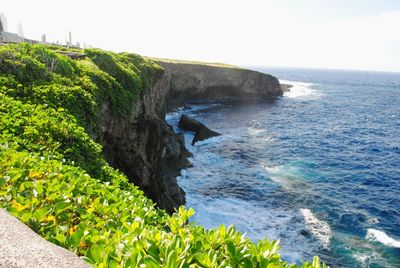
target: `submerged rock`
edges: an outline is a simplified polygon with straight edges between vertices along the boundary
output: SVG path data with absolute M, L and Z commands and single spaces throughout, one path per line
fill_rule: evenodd
M 221 134 L 212 130 L 211 130 L 206 126 L 200 122 L 186 115 L 182 115 L 178 125 L 181 129 L 189 131 L 195 132 L 195 135 L 192 141 L 192 145 L 194 145 L 197 141 L 201 141 L 212 137 L 218 136 L 222 135 Z
M 9 214 L 4 210 L 0 208 L 0 267 L 14 268 L 23 267 L 39 268 L 40 267 L 49 267 L 68 268 L 70 267 L 81 268 L 91 267 L 77 256 L 71 252 L 47 241 L 17 219 Z

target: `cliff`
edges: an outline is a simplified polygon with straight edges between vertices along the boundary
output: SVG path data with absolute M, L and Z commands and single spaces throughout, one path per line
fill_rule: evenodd
M 136 185 L 161 208 L 170 213 L 186 202 L 184 192 L 178 185 L 176 179 L 181 169 L 191 165 L 187 159 L 190 154 L 184 146 L 183 137 L 176 135 L 164 119 L 167 105 L 173 106 L 191 99 L 235 97 L 248 97 L 267 98 L 283 94 L 275 77 L 257 72 L 219 64 L 157 61 L 164 69 L 152 61 L 135 54 L 108 52 L 96 49 L 88 49 L 84 51 L 58 51 L 59 47 L 21 45 L 4 47 L 0 70 L 4 93 L 14 98 L 59 109 L 64 109 L 76 119 L 94 141 L 102 145 L 102 152 L 104 159 L 100 158 L 95 143 L 88 148 L 77 145 L 67 139 L 60 141 L 61 147 L 56 151 L 66 159 L 88 170 L 89 174 L 100 179 L 106 179 L 108 175 L 101 170 L 105 160 L 113 167 L 120 170 Z M 7 87 L 19 89 L 8 90 Z
M 187 267 L 191 266 L 202 267 L 236 266 L 245 267 L 287 266 L 278 253 L 278 242 L 261 241 L 255 245 L 233 227 L 208 230 L 194 224 L 186 224 L 195 211 L 181 207 L 172 215 L 166 214 L 184 202 L 184 194 L 176 182 L 176 178 L 181 168 L 189 164 L 182 137 L 177 136 L 164 120 L 166 102 L 175 79 L 153 62 L 135 54 L 109 52 L 97 49 L 78 50 L 84 57 L 69 58 L 75 51 L 57 46 L 18 44 L 0 47 L 0 206 L 48 241 L 71 251 L 95 267 L 142 267 Z M 19 254 L 18 245 L 12 247 L 9 252 L 6 244 L 6 250 L 0 250 L 0 258 L 5 260 L 13 254 Z M 10 235 L 7 244 L 18 241 L 18 233 L 6 228 Z M 158 206 L 166 210 L 158 209 L 150 198 L 157 202 Z M 69 53 L 60 53 L 61 49 Z M 63 262 L 68 266 L 68 259 Z M 311 267 L 309 262 L 305 267 Z
M 180 170 L 191 165 L 186 158 L 191 155 L 184 146 L 183 136 L 177 136 L 167 124 L 164 119 L 168 104 L 169 108 L 184 104 L 187 100 L 234 97 L 259 98 L 269 98 L 282 95 L 282 93 L 278 79 L 270 75 L 231 66 L 202 63 L 168 62 L 157 60 L 156 62 L 164 68 L 165 72 L 153 78 L 154 82 L 150 90 L 143 91 L 134 105 L 129 118 L 113 117 L 109 103 L 102 103 L 101 114 L 102 143 L 105 157 L 110 164 L 124 172 L 133 183 L 138 186 L 160 207 L 171 213 L 181 205 L 185 204 L 185 193 L 177 183 L 176 177 L 180 175 Z
M 165 77 L 169 82 L 169 88 L 167 96 L 168 104 L 183 104 L 186 100 L 197 99 L 211 99 L 231 97 L 250 98 L 261 98 L 265 99 L 283 95 L 283 93 L 277 78 L 270 75 L 254 71 L 233 66 L 217 64 L 197 63 L 173 61 L 157 59 L 154 60 L 167 71 Z
M 185 193 L 177 183 L 176 177 L 180 175 L 180 170 L 191 165 L 187 159 L 191 155 L 184 146 L 183 136 L 177 136 L 165 121 L 165 102 L 168 89 L 168 84 L 166 79 L 158 77 L 154 85 L 148 90 L 143 91 L 138 99 L 133 105 L 130 115 L 126 118 L 115 116 L 114 117 L 109 102 L 101 103 L 101 123 L 103 151 L 108 163 L 112 166 L 121 170 L 133 183 L 141 188 L 147 196 L 168 212 L 172 213 L 181 205 L 185 204 Z
M 180 175 L 180 170 L 190 165 L 187 159 L 190 155 L 184 146 L 183 136 L 177 136 L 164 120 L 167 107 L 171 108 L 184 104 L 187 100 L 234 97 L 257 98 L 268 98 L 283 95 L 278 79 L 273 76 L 254 71 L 233 67 L 202 63 L 168 62 L 157 60 L 156 62 L 165 69 L 164 73 L 154 78 L 154 82 L 150 90 L 144 90 L 134 105 L 128 118 L 113 117 L 109 103 L 103 103 L 101 111 L 102 144 L 105 157 L 110 164 L 124 172 L 133 183 L 138 186 L 160 207 L 171 213 L 181 205 L 185 204 L 185 195 L 183 189 L 177 184 L 176 177 Z

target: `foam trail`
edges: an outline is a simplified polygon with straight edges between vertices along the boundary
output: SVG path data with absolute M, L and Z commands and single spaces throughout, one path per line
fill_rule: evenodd
M 370 241 L 376 241 L 381 243 L 387 246 L 398 248 L 400 248 L 400 241 L 398 240 L 396 240 L 388 236 L 385 232 L 370 228 L 372 229 L 367 229 L 367 232 L 366 239 Z
M 262 166 L 269 174 L 270 180 L 280 185 L 284 189 L 293 191 L 294 190 L 300 191 L 304 191 L 309 187 L 306 181 L 302 177 L 302 175 L 296 167 L 288 166 L 275 166 L 271 167 L 263 165 Z
M 304 217 L 307 229 L 318 239 L 321 241 L 324 248 L 327 249 L 329 248 L 330 240 L 332 237 L 332 233 L 329 224 L 316 218 L 314 214 L 312 213 L 310 209 L 300 209 Z
M 315 97 L 320 95 L 314 90 L 310 87 L 315 84 L 309 83 L 301 82 L 285 80 L 279 80 L 281 84 L 287 84 L 292 85 L 292 86 L 288 92 L 284 92 L 284 96 L 288 97 L 289 98 L 303 98 L 313 96 Z

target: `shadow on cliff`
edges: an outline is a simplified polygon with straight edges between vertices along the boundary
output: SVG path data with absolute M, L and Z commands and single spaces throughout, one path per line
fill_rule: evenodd
M 192 100 L 199 101 L 211 100 L 226 101 L 239 104 L 251 101 L 272 101 L 274 97 L 283 95 L 278 79 L 272 76 L 254 71 L 237 68 L 225 68 L 191 64 L 170 64 L 158 62 L 165 70 L 165 74 L 161 77 L 157 77 L 152 88 L 142 91 L 140 98 L 133 106 L 133 112 L 126 118 L 112 116 L 109 103 L 103 103 L 101 111 L 102 144 L 107 161 L 114 167 L 119 169 L 126 174 L 130 181 L 141 188 L 160 208 L 165 209 L 168 213 L 172 213 L 181 205 L 185 204 L 185 194 L 182 188 L 178 185 L 176 177 L 180 175 L 181 169 L 187 168 L 191 166 L 188 158 L 192 155 L 184 146 L 184 136 L 175 134 L 173 130 L 165 121 L 167 106 L 169 111 Z M 220 134 L 209 129 L 199 122 L 192 122 L 196 133 L 192 145 L 197 141 Z

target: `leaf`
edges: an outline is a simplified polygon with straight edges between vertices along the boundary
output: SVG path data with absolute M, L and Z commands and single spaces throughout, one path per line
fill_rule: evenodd
M 11 205 L 14 209 L 15 207 L 15 210 L 19 212 L 29 207 L 28 205 L 23 205 L 19 203 L 15 200 L 14 199 L 11 203 Z
M 69 235 L 72 236 L 77 230 L 78 226 L 76 225 L 74 226 L 72 226 L 69 230 Z
M 150 255 L 146 255 L 144 258 L 144 264 L 148 267 L 152 268 L 156 268 L 161 267 L 160 263 L 155 259 L 151 256 Z
M 25 212 L 25 214 L 24 212 L 20 218 L 21 221 L 23 222 L 27 222 L 32 218 L 32 214 L 29 212 Z
M 252 262 L 248 259 L 246 259 L 248 258 L 244 259 L 243 263 L 243 267 L 246 268 L 252 268 L 253 266 Z
M 100 247 L 96 245 L 93 245 L 89 250 L 87 256 L 89 259 L 93 261 L 93 263 L 101 263 L 102 261 L 102 257 L 103 249 Z
M 221 225 L 219 229 L 219 230 L 221 237 L 225 238 L 226 234 L 226 230 L 224 225 Z
M 75 226 L 70 229 L 70 239 L 71 245 L 75 246 L 76 247 L 80 246 L 82 237 L 84 236 L 84 233 L 85 227 L 81 225 L 79 226 Z M 72 231 L 72 236 L 71 234 Z
M 174 250 L 173 250 L 169 252 L 167 259 L 167 267 L 169 268 L 173 268 L 177 267 L 177 252 Z
M 320 260 L 318 256 L 314 256 L 312 264 L 313 268 L 320 268 Z
M 234 242 L 228 241 L 226 244 L 227 249 L 229 254 L 231 257 L 231 258 L 235 259 L 235 247 L 233 243 Z
M 195 210 L 193 208 L 189 208 L 189 211 L 188 209 L 187 214 L 188 218 L 192 217 L 195 213 Z
M 33 216 L 40 222 L 44 221 L 44 220 L 46 216 L 50 211 L 49 209 L 44 208 L 40 208 L 35 211 L 34 210 Z
M 65 243 L 66 239 L 65 235 L 63 233 L 59 233 L 55 238 L 57 240 L 63 245 Z

